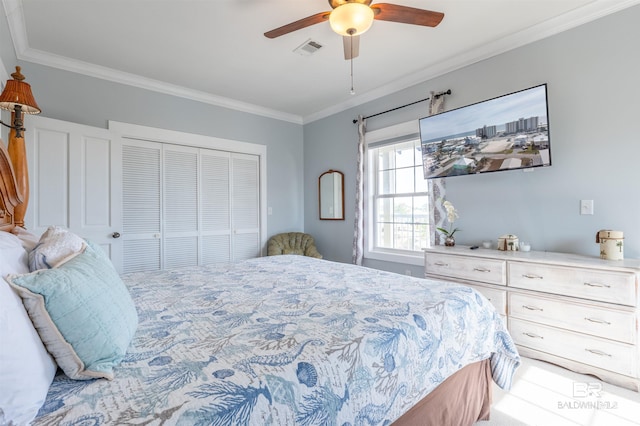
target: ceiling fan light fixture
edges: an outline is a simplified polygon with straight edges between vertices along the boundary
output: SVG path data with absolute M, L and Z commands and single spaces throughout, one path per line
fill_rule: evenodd
M 361 3 L 346 3 L 335 8 L 331 13 L 329 19 L 330 25 L 333 30 L 340 35 L 344 36 L 353 35 L 359 35 L 367 31 L 372 25 L 374 18 L 374 12 L 369 6 Z

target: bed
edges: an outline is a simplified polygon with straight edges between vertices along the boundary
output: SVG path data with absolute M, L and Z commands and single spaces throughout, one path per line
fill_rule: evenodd
M 123 275 L 113 287 L 126 289 L 117 296 L 135 307 L 135 327 L 131 318 L 125 349 L 104 375 L 71 378 L 63 361 L 47 389 L 32 425 L 96 424 L 261 425 L 387 425 L 470 424 L 489 417 L 492 381 L 508 390 L 520 358 L 502 320 L 487 300 L 471 288 L 451 283 L 414 278 L 367 268 L 301 256 L 288 255 L 258 258 L 236 263 Z M 103 251 L 88 240 L 75 255 L 45 271 L 8 275 L 12 290 L 19 292 L 22 281 L 36 281 L 72 270 L 85 258 L 100 264 L 100 268 L 84 269 L 85 283 L 116 273 Z M 14 206 L 24 204 L 24 195 L 12 175 L 24 166 L 12 167 L 3 146 L 0 151 L 2 231 L 17 233 Z M 23 295 L 19 293 L 41 337 L 42 333 Z M 126 308 L 108 321 L 113 323 L 127 317 Z M 94 338 L 100 331 L 92 331 L 82 338 Z M 100 275 L 87 280 L 89 269 Z M 0 398 L 0 425 L 4 413 Z

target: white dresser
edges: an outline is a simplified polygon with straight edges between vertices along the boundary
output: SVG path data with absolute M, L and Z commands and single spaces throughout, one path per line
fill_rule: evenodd
M 638 285 L 640 274 L 640 260 L 607 261 L 594 257 L 548 252 L 509 252 L 479 248 L 471 251 L 468 246 L 425 248 L 425 277 L 468 284 L 488 298 L 506 322 L 521 355 L 547 361 L 581 373 L 594 375 L 605 381 L 640 392 L 640 334 L 638 329 L 640 300 Z

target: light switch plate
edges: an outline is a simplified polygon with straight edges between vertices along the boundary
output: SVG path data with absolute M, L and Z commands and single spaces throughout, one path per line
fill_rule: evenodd
M 592 200 L 581 200 L 580 205 L 580 214 L 583 215 L 593 215 L 594 213 L 594 201 Z

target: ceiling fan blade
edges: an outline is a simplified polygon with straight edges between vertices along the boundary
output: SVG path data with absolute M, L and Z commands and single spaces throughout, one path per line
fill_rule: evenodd
M 353 36 L 343 36 L 344 56 L 346 61 L 355 58 L 359 56 L 359 47 L 360 35 L 355 35 Z
M 307 17 L 272 30 L 263 34 L 268 38 L 275 38 L 295 31 L 328 20 L 330 12 L 323 12 Z
M 443 13 L 392 4 L 378 3 L 371 6 L 374 12 L 374 19 L 425 26 L 434 27 L 438 25 L 442 20 L 445 14 Z

